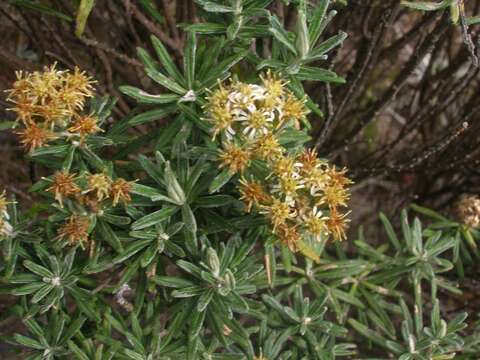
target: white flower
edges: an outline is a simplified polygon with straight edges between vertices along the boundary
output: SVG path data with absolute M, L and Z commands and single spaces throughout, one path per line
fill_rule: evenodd
M 252 84 L 248 84 L 238 83 L 234 88 L 236 89 L 230 93 L 228 97 L 233 106 L 240 109 L 244 109 L 252 105 L 256 101 L 263 100 L 265 97 L 265 89 L 261 86 Z
M 275 117 L 273 113 L 262 109 L 258 109 L 254 106 L 250 106 L 245 110 L 241 110 L 237 112 L 235 119 L 236 121 L 240 121 L 245 123 L 246 125 L 242 131 L 248 138 L 253 139 L 257 136 L 258 133 L 264 135 L 268 133 L 272 127 L 273 122 Z

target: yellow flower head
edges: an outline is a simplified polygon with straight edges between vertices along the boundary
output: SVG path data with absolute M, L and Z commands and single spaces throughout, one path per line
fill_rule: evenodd
M 327 226 L 326 222 L 329 218 L 325 216 L 322 216 L 322 212 L 317 210 L 315 207 L 304 217 L 303 222 L 306 227 L 308 232 L 315 236 L 319 236 L 327 232 Z
M 340 185 L 333 183 L 329 183 L 323 190 L 323 194 L 320 198 L 320 203 L 325 203 L 331 208 L 335 208 L 341 206 L 346 206 L 347 201 L 349 200 L 350 196 L 348 189 Z
M 84 248 L 84 242 L 87 242 L 89 236 L 88 232 L 90 225 L 90 221 L 88 217 L 84 217 L 77 215 L 72 215 L 66 223 L 58 230 L 58 234 L 60 239 L 64 239 L 68 240 L 69 244 L 72 245 L 80 244 L 81 247 Z
M 287 121 L 294 120 L 294 125 L 298 130 L 300 127 L 300 121 L 308 114 L 308 110 L 305 106 L 305 100 L 300 101 L 292 94 L 288 94 L 282 104 L 283 119 Z
M 88 186 L 86 193 L 93 192 L 96 194 L 96 200 L 100 202 L 101 201 L 106 198 L 109 198 L 110 194 L 111 187 L 112 181 L 107 175 L 103 174 L 93 174 L 87 176 Z
M 292 157 L 287 155 L 288 156 L 282 156 L 276 159 L 272 165 L 272 170 L 275 175 L 280 177 L 287 176 L 292 176 L 295 172 L 295 158 Z
M 346 239 L 346 231 L 348 224 L 350 220 L 347 217 L 349 213 L 343 214 L 339 213 L 336 209 L 332 209 L 330 213 L 326 222 L 327 229 L 330 234 L 332 234 L 334 240 L 338 240 L 340 241 Z
M 221 133 L 226 131 L 228 133 L 232 135 L 235 133 L 232 127 L 234 121 L 233 116 L 229 109 L 225 106 L 216 105 L 210 109 L 210 116 L 209 120 L 213 125 L 213 139 L 215 139 L 217 135 Z
M 251 158 L 251 153 L 247 150 L 232 143 L 224 143 L 224 148 L 220 153 L 219 157 L 220 163 L 219 167 L 222 168 L 227 167 L 232 174 L 239 173 L 243 172 L 249 163 Z
M 350 179 L 345 176 L 347 169 L 345 168 L 341 169 L 343 170 L 338 170 L 333 166 L 327 168 L 326 173 L 330 179 L 330 182 L 335 185 L 344 187 L 353 183 Z
M 73 72 L 66 72 L 64 78 L 64 88 L 68 89 L 77 94 L 79 98 L 82 97 L 92 97 L 94 94 L 93 89 L 94 91 L 93 84 L 97 83 L 83 71 L 82 71 L 76 66 Z M 83 102 L 81 105 L 83 106 Z
M 290 176 L 286 175 L 288 176 L 283 176 L 279 178 L 279 183 L 274 185 L 274 189 L 279 191 L 279 192 L 284 195 L 288 197 L 286 198 L 291 198 L 295 199 L 297 194 L 298 190 L 304 187 L 301 180 L 297 177 Z
M 316 150 L 314 149 L 307 149 L 302 152 L 302 153 L 298 155 L 297 160 L 301 165 L 301 169 L 303 174 L 308 174 L 308 173 L 320 168 L 327 164 L 319 159 L 318 159 Z
M 48 142 L 56 138 L 56 137 L 52 132 L 33 123 L 25 128 L 16 132 L 20 139 L 20 142 L 26 150 L 30 152 L 40 147 L 47 145 Z
M 219 85 L 217 89 L 213 91 L 209 91 L 211 95 L 206 98 L 208 102 L 208 107 L 213 108 L 218 107 L 222 108 L 223 107 L 227 104 L 228 98 L 230 91 L 230 89 L 223 86 L 221 82 L 219 82 Z
M 269 200 L 269 196 L 265 192 L 265 191 L 261 183 L 257 181 L 247 181 L 244 177 L 240 181 L 239 191 L 241 195 L 240 199 L 244 201 L 248 210 L 245 211 L 250 212 L 253 206 L 253 205 L 257 205 L 263 204 Z
M 133 183 L 121 178 L 117 178 L 111 185 L 110 194 L 113 199 L 113 206 L 116 206 L 120 202 L 127 205 L 131 200 L 130 192 L 132 189 Z
M 261 206 L 262 210 L 261 213 L 265 214 L 270 220 L 273 226 L 274 231 L 278 226 L 286 224 L 287 220 L 289 220 L 293 218 L 297 215 L 297 211 L 293 208 L 287 203 L 280 200 L 275 197 L 270 205 L 265 205 Z
M 17 79 L 12 89 L 8 90 L 9 95 L 6 99 L 16 105 L 11 109 L 17 113 L 17 119 L 28 125 L 34 122 L 43 122 L 49 125 L 58 125 L 65 126 L 69 121 L 70 117 L 76 114 L 76 111 L 83 109 L 86 97 L 93 97 L 93 89 L 92 84 L 95 82 L 77 68 L 72 72 L 57 70 L 55 65 L 45 68 L 42 72 L 36 71 L 31 73 L 17 72 Z
M 253 151 L 257 155 L 261 158 L 268 161 L 273 161 L 279 157 L 283 155 L 284 149 L 279 143 L 277 137 L 273 133 L 269 132 L 256 140 Z
M 298 226 L 294 225 L 295 226 L 284 224 L 280 224 L 274 231 L 280 241 L 287 246 L 292 252 L 296 252 L 298 249 L 298 244 L 301 239 L 300 233 L 298 230 Z
M 265 89 L 268 96 L 272 98 L 278 98 L 284 95 L 284 88 L 286 83 L 276 75 L 271 72 L 269 69 L 266 74 L 260 76 L 263 85 Z
M 80 193 L 81 189 L 76 185 L 75 180 L 75 174 L 71 174 L 64 172 L 58 171 L 54 174 L 53 181 L 53 185 L 46 190 L 55 194 L 55 198 L 62 207 L 63 205 L 63 198 L 76 195 Z
M 69 132 L 79 135 L 82 141 L 88 136 L 100 132 L 104 132 L 97 124 L 98 120 L 95 116 L 89 115 L 91 116 L 77 116 L 74 122 L 68 129 Z

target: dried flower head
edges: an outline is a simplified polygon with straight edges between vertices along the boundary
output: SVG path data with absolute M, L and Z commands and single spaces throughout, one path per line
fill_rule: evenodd
M 458 219 L 464 224 L 471 228 L 476 228 L 480 226 L 480 198 L 476 196 L 464 196 L 459 201 L 456 206 L 456 211 Z
M 69 244 L 72 245 L 80 244 L 81 247 L 84 248 L 84 243 L 89 241 L 88 240 L 89 235 L 88 232 L 90 225 L 90 221 L 88 217 L 81 216 L 77 215 L 72 215 L 64 225 L 58 230 L 59 238 L 62 239 L 68 240 Z
M 93 96 L 93 80 L 76 67 L 73 72 L 58 70 L 56 64 L 43 68 L 43 71 L 25 72 L 16 72 L 17 79 L 14 83 L 12 89 L 7 90 L 7 100 L 14 105 L 9 109 L 17 113 L 17 120 L 23 124 L 24 128 L 17 131 L 22 144 L 30 152 L 40 147 L 45 146 L 51 141 L 59 137 L 69 136 L 65 131 L 68 127 L 78 133 L 82 141 L 85 136 L 100 131 L 93 117 L 85 117 L 79 113 L 84 107 L 86 98 Z M 70 126 L 71 121 L 75 118 L 75 124 Z
M 95 134 L 99 132 L 104 132 L 98 125 L 98 118 L 92 115 L 88 116 L 76 116 L 74 121 L 68 129 L 69 132 L 78 135 L 82 141 L 89 135 Z
M 53 177 L 53 184 L 46 190 L 55 194 L 55 198 L 62 207 L 63 205 L 63 201 L 64 197 L 68 197 L 73 196 L 79 194 L 81 190 L 79 186 L 75 182 L 75 178 L 76 174 L 70 174 L 66 172 L 61 171 L 57 171 Z
M 109 198 L 111 189 L 112 179 L 105 174 L 99 173 L 101 174 L 91 174 L 87 176 L 88 188 L 84 193 L 86 194 L 92 192 L 94 193 L 98 202 L 99 202 L 106 198 Z
M 301 240 L 301 235 L 296 225 L 293 226 L 285 224 L 280 224 L 274 231 L 274 232 L 282 243 L 286 245 L 292 252 L 296 252 L 298 249 L 298 244 Z
M 53 140 L 56 138 L 55 134 L 50 131 L 38 126 L 34 122 L 25 128 L 16 132 L 19 136 L 20 142 L 26 150 L 30 152 L 36 149 L 47 145 L 49 141 Z
M 330 212 L 327 222 L 326 220 L 326 225 L 329 233 L 332 234 L 334 240 L 340 241 L 346 239 L 346 231 L 348 224 L 350 220 L 347 217 L 348 213 L 343 214 L 339 212 L 335 209 Z
M 113 200 L 112 201 L 114 207 L 120 202 L 127 205 L 131 200 L 130 192 L 133 186 L 133 182 L 126 181 L 125 179 L 119 178 L 112 182 L 110 190 L 110 195 Z
M 0 192 L 0 219 L 9 219 L 9 215 L 7 209 L 8 211 L 7 206 L 13 202 L 8 201 L 6 196 L 6 192 L 4 189 L 1 194 Z
M 265 203 L 269 201 L 269 197 L 266 193 L 261 183 L 257 181 L 247 181 L 244 177 L 240 181 L 239 191 L 241 196 L 240 195 L 240 199 L 244 201 L 246 205 L 246 211 L 249 212 L 252 210 L 253 204 L 258 206 Z
M 219 167 L 222 168 L 227 167 L 232 174 L 241 173 L 243 172 L 249 163 L 251 158 L 251 154 L 249 150 L 243 148 L 236 145 L 232 143 L 226 143 L 223 150 L 220 153 L 219 157 L 220 163 Z

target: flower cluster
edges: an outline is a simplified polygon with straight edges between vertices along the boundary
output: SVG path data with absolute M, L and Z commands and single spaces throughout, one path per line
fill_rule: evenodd
M 456 211 L 458 219 L 464 224 L 471 228 L 476 228 L 480 226 L 480 198 L 476 196 L 465 196 L 460 199 L 456 206 Z
M 69 139 L 77 139 L 83 142 L 86 136 L 102 131 L 98 126 L 98 120 L 95 116 L 84 113 L 85 101 L 94 95 L 93 86 L 94 81 L 76 67 L 73 72 L 57 70 L 55 65 L 45 68 L 42 72 L 36 71 L 31 73 L 17 72 L 17 78 L 12 89 L 7 90 L 8 94 L 7 100 L 15 105 L 11 109 L 17 114 L 17 121 L 22 124 L 22 129 L 17 131 L 21 142 L 28 151 L 47 145 L 51 141 L 64 136 Z
M 339 170 L 324 160 L 319 159 L 315 150 L 305 150 L 292 154 L 280 143 L 279 134 L 288 127 L 294 127 L 298 129 L 308 112 L 304 101 L 296 98 L 286 87 L 286 83 L 270 73 L 261 77 L 261 85 L 233 82 L 228 85 L 221 85 L 209 95 L 206 107 L 207 119 L 212 125 L 213 137 L 221 136 L 222 148 L 218 157 L 220 168 L 226 168 L 232 174 L 241 174 L 239 191 L 249 213 L 254 208 L 268 218 L 273 232 L 280 241 L 285 244 L 293 251 L 311 252 L 306 250 L 307 242 L 318 241 L 331 235 L 335 239 L 340 240 L 345 238 L 345 229 L 348 222 L 347 215 L 342 209 L 347 206 L 349 196 L 348 185 L 352 182 L 345 176 L 346 170 Z M 268 170 L 268 176 L 260 176 L 255 170 L 254 163 L 263 164 Z
M 107 175 L 102 173 L 96 174 L 83 174 L 79 176 L 65 172 L 58 171 L 54 174 L 52 179 L 46 179 L 52 183 L 47 191 L 54 193 L 55 198 L 62 207 L 64 198 L 71 198 L 75 199 L 80 203 L 87 206 L 92 210 L 101 210 L 101 206 L 104 200 L 110 199 L 114 207 L 120 202 L 126 204 L 131 201 L 130 192 L 134 183 L 121 178 L 114 180 Z
M 6 194 L 4 190 L 0 195 L 0 239 L 1 239 L 6 236 L 10 236 L 11 235 L 13 230 L 12 226 L 9 221 L 10 217 L 7 210 L 7 206 L 9 203 L 6 198 Z
M 56 200 L 62 208 L 66 199 L 74 200 L 79 205 L 85 208 L 88 212 L 100 215 L 103 214 L 105 207 L 109 205 L 116 206 L 120 203 L 127 204 L 131 201 L 130 193 L 132 189 L 133 183 L 122 178 L 118 178 L 114 180 L 104 173 L 92 174 L 87 173 L 79 176 L 61 171 L 57 171 L 51 179 L 45 179 L 51 182 L 51 184 L 46 191 L 53 193 Z M 90 218 L 82 213 L 83 215 L 73 214 L 64 225 L 60 228 L 58 232 L 60 239 L 67 240 L 70 245 L 79 244 L 83 247 L 83 244 L 88 241 L 88 230 L 90 226 Z

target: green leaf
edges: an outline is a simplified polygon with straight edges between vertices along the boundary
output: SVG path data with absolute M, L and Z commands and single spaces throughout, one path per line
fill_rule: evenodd
M 197 198 L 194 204 L 196 207 L 211 208 L 216 208 L 228 205 L 237 201 L 235 198 L 229 195 L 211 195 L 209 196 L 205 196 Z
M 209 193 L 211 194 L 216 192 L 220 190 L 232 177 L 233 176 L 228 169 L 225 169 L 215 177 L 211 183 L 209 187 Z
M 195 78 L 196 52 L 196 37 L 194 32 L 188 32 L 187 37 L 184 58 L 184 72 L 186 76 L 187 88 L 189 89 L 193 89 L 193 83 Z
M 308 54 L 308 59 L 311 60 L 319 59 L 322 56 L 334 48 L 338 46 L 343 43 L 343 41 L 347 38 L 347 34 L 344 32 L 340 32 L 340 33 L 334 36 L 323 42 L 317 47 Z
M 49 278 L 49 279 L 54 277 L 54 275 L 51 271 L 46 268 L 35 263 L 29 260 L 25 260 L 23 263 L 24 266 L 31 271 L 36 274 L 43 277 Z
M 181 98 L 179 95 L 171 94 L 150 94 L 138 88 L 132 86 L 128 86 L 120 86 L 119 89 L 122 93 L 136 100 L 137 102 L 147 104 L 162 104 L 171 103 L 176 101 Z
M 458 0 L 445 0 L 438 2 L 413 1 L 408 1 L 402 0 L 401 3 L 403 5 L 417 10 L 430 11 L 440 10 L 444 8 L 446 8 L 457 1 Z
M 192 282 L 186 279 L 180 277 L 160 276 L 155 276 L 151 278 L 156 284 L 172 288 L 183 288 L 192 286 L 193 284 Z
M 165 206 L 163 208 L 145 216 L 134 222 L 131 226 L 132 230 L 139 230 L 156 224 L 172 216 L 179 208 L 175 206 Z
M 177 107 L 173 106 L 167 106 L 165 107 L 159 108 L 147 111 L 143 113 L 137 115 L 131 118 L 127 123 L 132 126 L 136 126 L 142 124 L 159 120 L 175 112 Z
M 342 84 L 346 81 L 333 72 L 329 70 L 314 67 L 302 66 L 294 76 L 299 80 L 304 81 L 316 81 L 337 83 Z
M 184 204 L 182 207 L 182 216 L 183 222 L 185 225 L 186 229 L 193 233 L 197 233 L 197 225 L 195 217 L 192 210 L 188 204 Z
M 148 240 L 144 240 L 136 241 L 126 248 L 123 253 L 119 254 L 118 256 L 113 259 L 113 263 L 116 264 L 123 262 L 137 253 L 143 249 L 151 243 L 151 239 L 146 239 Z
M 197 310 L 198 312 L 202 312 L 205 311 L 206 308 L 210 302 L 215 292 L 215 290 L 213 289 L 209 289 L 205 291 L 204 291 L 202 295 L 199 298 L 197 304 Z
M 318 40 L 324 27 L 325 17 L 330 1 L 331 0 L 320 0 L 319 4 L 315 8 L 311 21 L 309 25 L 309 36 L 312 46 L 314 46 Z
M 156 36 L 152 35 L 151 38 L 152 43 L 157 56 L 162 64 L 165 70 L 168 74 L 170 76 L 176 81 L 181 84 L 184 82 L 184 79 L 177 67 L 170 56 L 167 50 L 163 44 Z
M 75 34 L 77 37 L 81 37 L 85 29 L 86 24 L 88 17 L 94 6 L 95 2 L 95 0 L 81 0 L 79 6 L 77 10 L 76 23 Z
M 72 22 L 73 20 L 71 17 L 46 5 L 36 2 L 29 0 L 12 0 L 11 3 L 12 5 L 39 12 L 46 15 L 53 16 L 59 18 L 68 22 Z
M 14 340 L 19 344 L 27 347 L 30 348 L 41 350 L 45 349 L 45 346 L 44 346 L 37 341 L 28 337 L 19 334 L 15 334 L 14 336 Z
M 177 94 L 182 95 L 183 95 L 188 91 L 180 85 L 174 80 L 166 76 L 159 71 L 150 68 L 146 68 L 145 70 L 148 76 L 157 83 Z
M 381 212 L 380 211 L 379 217 L 383 225 L 388 237 L 394 246 L 397 251 L 401 251 L 401 246 L 396 234 L 390 222 L 386 216 Z
M 32 296 L 31 302 L 34 304 L 38 303 L 49 294 L 54 287 L 53 286 L 49 284 L 45 284 L 45 285 L 38 289 L 33 297 Z
M 278 19 L 275 15 L 271 15 L 273 16 L 270 16 L 270 26 L 269 30 L 275 38 L 294 54 L 296 55 L 297 53 L 296 49 L 292 41 L 289 39 L 287 31 L 284 29 L 282 25 Z
M 202 287 L 195 285 L 187 287 L 175 290 L 172 292 L 172 296 L 176 298 L 182 298 L 193 297 L 198 296 L 202 294 L 204 290 Z
M 151 0 L 140 0 L 138 1 L 148 14 L 160 24 L 164 23 L 164 18 L 155 7 L 155 2 Z
M 205 11 L 219 13 L 232 13 L 235 11 L 233 7 L 223 5 L 213 2 L 200 0 L 202 1 L 198 1 Z
M 11 290 L 10 292 L 11 294 L 16 296 L 27 295 L 33 293 L 44 286 L 46 284 L 42 282 L 35 282 L 33 283 L 24 285 L 20 287 Z

